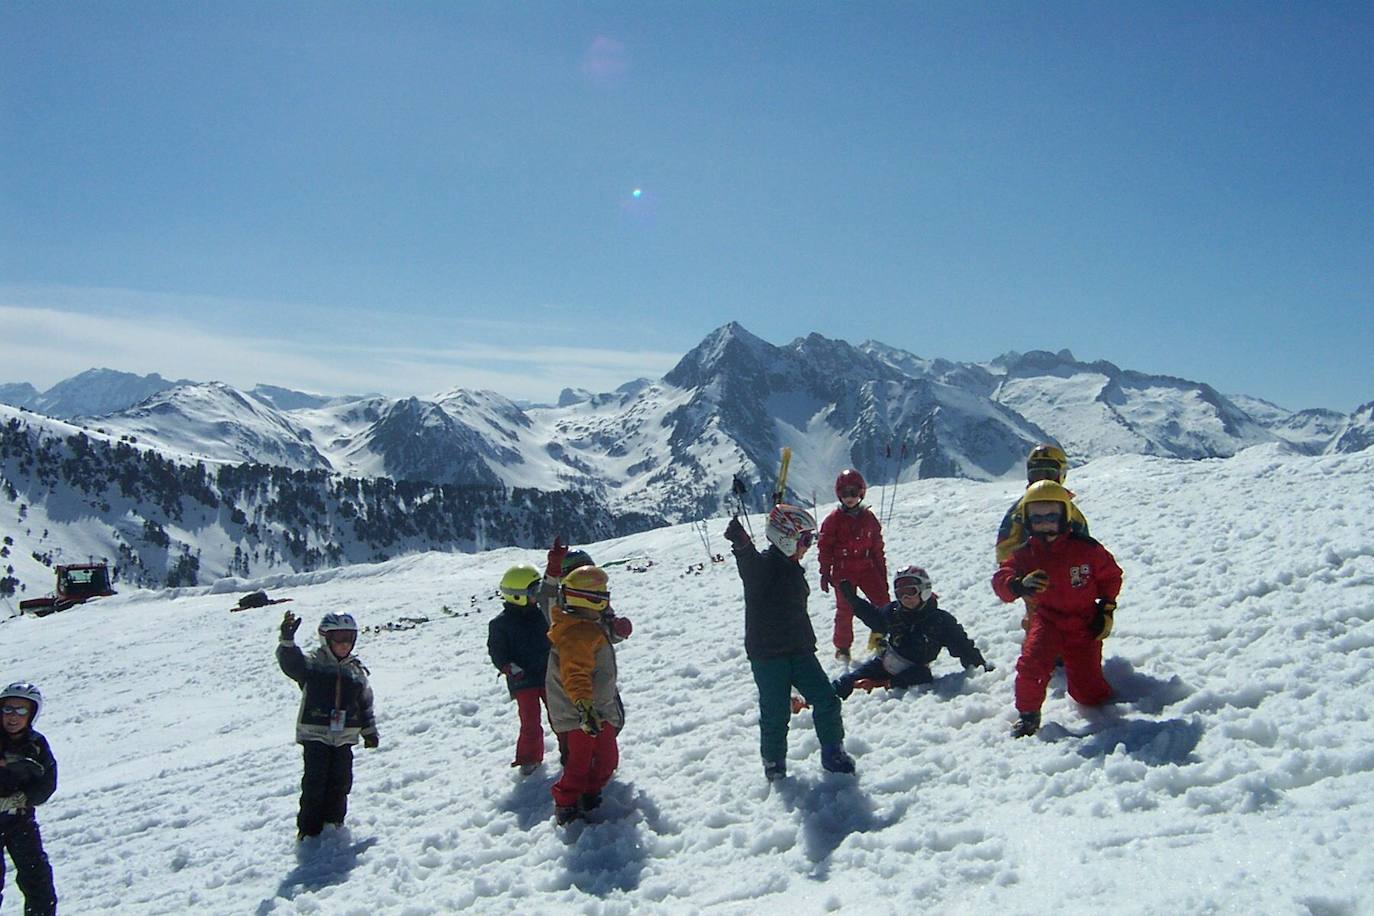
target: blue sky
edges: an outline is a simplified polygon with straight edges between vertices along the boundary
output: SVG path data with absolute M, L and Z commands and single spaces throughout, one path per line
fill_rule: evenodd
M 260 381 L 320 391 L 423 395 L 454 387 L 490 388 L 516 398 L 550 399 L 565 385 L 601 390 L 664 371 L 711 330 L 733 319 L 778 345 L 812 332 L 857 343 L 870 337 L 924 356 L 983 362 L 1009 350 L 1063 349 L 1137 370 L 1184 376 L 1288 406 L 1350 409 L 1374 398 L 1374 6 L 1369 3 L 356 3 L 10 2 L 0 5 L 0 376 L 44 387 L 93 365 L 249 386 Z

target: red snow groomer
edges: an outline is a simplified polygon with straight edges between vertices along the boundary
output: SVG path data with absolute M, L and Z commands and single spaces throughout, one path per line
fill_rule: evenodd
M 66 609 L 94 598 L 115 595 L 115 590 L 111 588 L 108 566 L 103 562 L 82 564 L 60 565 L 56 566 L 56 586 L 54 594 L 44 597 L 20 601 L 20 611 L 42 616 Z

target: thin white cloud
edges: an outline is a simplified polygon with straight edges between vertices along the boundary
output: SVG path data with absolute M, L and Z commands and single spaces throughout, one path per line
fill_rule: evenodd
M 156 372 L 166 377 L 222 381 L 243 389 L 264 383 L 328 394 L 378 392 L 394 396 L 427 395 L 456 388 L 489 389 L 511 398 L 551 402 L 565 386 L 606 392 L 634 378 L 662 376 L 682 354 L 522 344 L 527 334 L 509 335 L 510 325 L 496 321 L 466 323 L 467 339 L 461 346 L 379 345 L 335 341 L 326 323 L 290 337 L 232 330 L 244 326 L 238 320 L 212 324 L 203 308 L 190 310 L 201 316 L 193 319 L 146 308 L 138 319 L 119 306 L 104 313 L 4 304 L 0 299 L 2 381 L 31 383 L 40 390 L 89 368 L 102 367 L 141 374 Z M 499 339 L 483 343 L 477 331 L 481 323 Z

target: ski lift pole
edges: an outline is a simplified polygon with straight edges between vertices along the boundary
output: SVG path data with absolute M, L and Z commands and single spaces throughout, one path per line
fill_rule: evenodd
M 891 502 L 888 511 L 887 519 L 883 523 L 884 528 L 888 527 L 895 510 L 897 484 L 899 480 L 904 460 L 907 454 L 907 448 L 904 441 L 900 446 L 899 456 L 897 462 L 897 467 L 893 482 Z

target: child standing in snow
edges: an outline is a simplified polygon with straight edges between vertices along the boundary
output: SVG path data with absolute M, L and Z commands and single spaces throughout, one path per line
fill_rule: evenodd
M 582 565 L 563 574 L 567 549 L 557 539 L 549 552 L 544 583 L 558 582 L 558 591 L 549 602 L 551 624 L 548 635 L 551 644 L 545 684 L 551 722 L 567 749 L 562 775 L 551 788 L 557 825 L 567 825 L 601 804 L 601 793 L 618 766 L 618 734 L 624 723 L 624 709 L 618 691 L 618 670 L 614 645 L 632 635 L 630 620 L 616 616 L 610 605 L 608 577 L 604 570 L 594 565 Z
M 842 580 L 852 581 L 878 607 L 889 603 L 884 543 L 879 520 L 862 501 L 866 491 L 866 481 L 856 469 L 844 469 L 835 480 L 835 493 L 841 504 L 823 522 L 820 531 L 818 550 L 821 590 L 828 593 L 832 585 Z M 833 636 L 836 658 L 849 662 L 853 638 L 853 611 L 847 598 L 837 589 L 835 593 L 836 607 Z M 871 634 L 869 644 L 870 651 L 879 648 L 879 636 Z
M 353 748 L 361 739 L 366 748 L 376 748 L 380 742 L 373 711 L 373 694 L 368 681 L 368 671 L 352 652 L 359 632 L 355 619 L 348 613 L 327 613 L 317 629 L 321 645 L 307 657 L 293 640 L 302 620 L 288 611 L 282 621 L 276 656 L 281 670 L 301 687 L 302 695 L 296 730 L 297 742 L 303 746 L 304 768 L 297 825 L 299 839 L 319 835 L 326 824 L 343 825 L 347 810 L 347 800 L 352 786 Z
M 823 768 L 831 772 L 854 773 L 855 763 L 843 748 L 844 731 L 841 705 L 816 655 L 816 640 L 807 609 L 810 587 L 800 561 L 815 539 L 815 522 L 808 512 L 782 502 L 771 509 L 765 531 L 770 547 L 764 552 L 757 551 L 739 519 L 733 517 L 723 536 L 730 542 L 744 588 L 745 608 L 745 648 L 759 693 L 760 747 L 765 778 L 772 781 L 786 777 L 786 751 L 791 712 L 791 689 L 795 686 L 812 708 L 814 725 L 821 747 Z
M 899 688 L 931 683 L 933 679 L 930 666 L 942 649 L 948 651 L 967 668 L 980 667 L 987 671 L 994 670 L 952 614 L 940 608 L 929 575 L 921 567 L 905 566 L 896 573 L 892 586 L 898 599 L 880 609 L 857 595 L 852 583 L 842 579 L 836 588 L 846 597 L 857 616 L 877 633 L 885 634 L 885 647 L 879 655 L 833 682 L 836 693 L 843 700 L 851 695 L 857 681 L 866 680 L 879 685 Z
M 1043 480 L 1030 485 L 1023 500 L 1030 539 L 1001 563 L 991 582 L 997 595 L 1006 603 L 1029 596 L 1034 599 L 1027 633 L 1017 665 L 1015 700 L 1019 718 L 1012 735 L 1017 738 L 1033 735 L 1040 727 L 1040 711 L 1057 658 L 1063 658 L 1069 696 L 1081 705 L 1094 706 L 1108 701 L 1112 691 L 1102 672 L 1102 641 L 1110 634 L 1123 574 L 1111 553 L 1090 537 L 1072 532 L 1072 497 L 1058 482 Z
M 544 735 L 542 723 L 542 707 L 545 703 L 545 679 L 550 645 L 547 636 L 548 624 L 537 603 L 537 596 L 540 573 L 532 565 L 522 564 L 507 569 L 500 583 L 503 605 L 502 612 L 489 622 L 488 647 L 491 662 L 505 678 L 508 691 L 517 704 L 520 725 L 514 760 L 511 765 L 527 775 L 539 767 L 544 755 Z
M 15 868 L 15 881 L 25 898 L 24 913 L 28 916 L 50 916 L 56 912 L 56 895 L 50 863 L 43 846 L 34 808 L 48 800 L 55 791 L 57 782 L 57 766 L 47 740 L 32 727 L 42 707 L 42 696 L 37 687 L 29 683 L 12 683 L 0 691 L 0 845 L 7 850 Z M 4 883 L 4 853 L 0 851 L 0 893 Z

